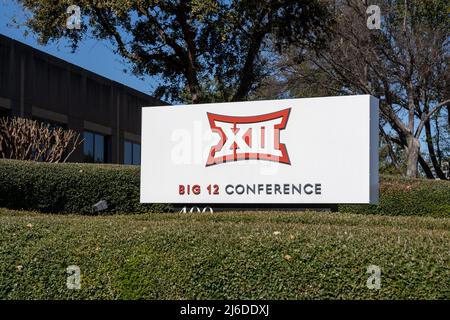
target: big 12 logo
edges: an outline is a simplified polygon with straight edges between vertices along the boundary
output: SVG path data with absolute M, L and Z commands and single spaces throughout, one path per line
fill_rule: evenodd
M 285 144 L 280 143 L 280 130 L 285 129 L 290 113 L 290 108 L 275 112 L 254 116 L 232 116 L 207 113 L 207 114 L 212 131 L 218 133 L 220 137 L 219 143 L 211 148 L 206 165 L 210 166 L 222 163 L 241 160 L 260 160 L 273 161 L 290 165 L 290 161 Z

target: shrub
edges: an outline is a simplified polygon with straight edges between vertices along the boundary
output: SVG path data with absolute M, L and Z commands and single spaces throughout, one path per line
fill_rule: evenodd
M 106 200 L 109 208 L 104 212 L 113 213 L 139 213 L 151 211 L 167 211 L 171 208 L 167 205 L 152 205 L 140 204 L 139 200 L 140 188 L 140 168 L 135 166 L 104 164 L 77 164 L 73 163 L 55 164 L 10 160 L 0 160 L 0 207 L 15 209 L 35 210 L 45 212 L 90 214 L 94 204 L 101 200 Z M 382 176 L 380 183 L 380 205 L 339 205 L 339 211 L 356 213 L 390 215 L 413 215 L 450 217 L 450 182 L 421 179 L 413 179 L 396 176 Z
M 339 213 L 297 212 L 233 212 L 218 214 L 161 214 L 155 213 L 130 216 L 119 215 L 95 217 L 37 214 L 0 208 L 0 299 L 57 299 L 117 300 L 138 299 L 250 299 L 442 299 L 450 299 L 448 262 L 450 242 L 450 220 L 445 218 L 415 217 L 393 217 Z M 372 291 L 367 288 L 367 267 L 373 263 L 381 268 L 381 289 Z M 68 290 L 66 267 L 77 264 L 81 270 L 81 290 Z M 175 314 L 166 318 L 179 319 Z
M 380 181 L 380 199 L 378 205 L 339 205 L 339 211 L 343 212 L 373 214 L 390 215 L 406 215 L 435 216 L 450 217 L 450 182 L 446 181 L 423 179 L 416 179 L 397 176 L 390 176 L 382 175 Z
M 84 164 L 70 163 L 62 164 L 9 160 L 0 160 L 0 207 L 33 210 L 52 213 L 73 213 L 88 214 L 92 213 L 92 206 L 101 200 L 106 200 L 109 209 L 101 212 L 110 213 L 124 212 L 129 213 L 138 213 L 152 211 L 163 211 L 168 209 L 163 205 L 144 205 L 139 202 L 140 189 L 139 191 L 140 171 L 139 167 L 119 165 Z
M 70 156 L 82 142 L 78 133 L 72 130 L 67 130 L 60 127 L 54 127 L 47 123 L 40 123 L 35 120 L 16 117 L 12 118 L 4 118 L 0 119 L 0 157 L 8 159 L 27 160 L 50 162 L 66 162 Z

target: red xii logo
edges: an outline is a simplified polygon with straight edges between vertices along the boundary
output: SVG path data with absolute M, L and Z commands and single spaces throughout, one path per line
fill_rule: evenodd
M 280 130 L 285 129 L 290 112 L 290 108 L 282 110 L 267 114 L 255 116 L 230 116 L 207 113 L 209 121 L 212 131 L 217 133 L 221 136 L 219 143 L 211 148 L 206 166 L 210 166 L 226 162 L 242 160 L 260 160 L 273 161 L 291 165 L 285 144 L 280 143 Z

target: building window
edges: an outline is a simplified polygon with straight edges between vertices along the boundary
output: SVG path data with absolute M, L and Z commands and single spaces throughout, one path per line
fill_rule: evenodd
M 84 162 L 103 163 L 107 162 L 106 151 L 106 136 L 96 133 L 85 131 L 84 134 Z
M 127 141 L 125 141 L 124 146 L 124 164 L 133 165 L 140 165 L 141 152 L 141 148 L 140 144 L 135 143 Z

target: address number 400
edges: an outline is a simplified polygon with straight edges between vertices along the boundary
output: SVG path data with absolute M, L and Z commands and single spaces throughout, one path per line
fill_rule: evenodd
M 205 207 L 201 210 L 199 207 L 195 206 L 191 207 L 188 211 L 188 209 L 185 205 L 180 211 L 180 213 L 206 213 L 204 212 L 214 213 L 212 207 L 207 206 Z

